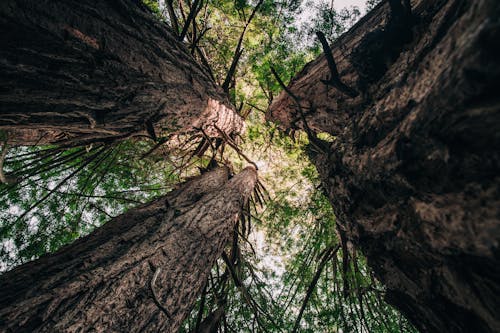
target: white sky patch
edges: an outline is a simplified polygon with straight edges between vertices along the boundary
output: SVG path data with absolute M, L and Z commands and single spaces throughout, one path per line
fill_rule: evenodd
M 330 8 L 333 4 L 333 6 L 338 13 L 345 8 L 349 9 L 352 7 L 357 7 L 361 13 L 362 17 L 366 12 L 366 0 L 303 0 L 301 6 L 302 11 L 296 18 L 295 25 L 298 29 L 302 28 L 304 24 L 310 23 L 315 17 L 318 13 L 317 8 L 321 4 L 327 4 Z M 351 28 L 348 25 L 347 29 Z
M 359 7 L 362 11 L 363 10 L 365 6 L 366 0 L 334 0 L 334 7 L 338 10 L 340 10 L 346 7 L 355 6 Z
M 267 162 L 264 160 L 258 160 L 256 163 L 257 166 L 259 170 L 259 172 L 266 172 L 267 166 Z
M 261 270 L 274 272 L 275 276 L 274 278 L 268 277 L 264 278 L 259 270 L 255 271 L 257 275 L 268 283 L 268 290 L 275 299 L 281 293 L 281 288 L 276 286 L 279 285 L 285 271 L 286 273 L 284 257 L 277 253 L 274 253 L 268 245 L 266 241 L 266 236 L 264 231 L 254 228 L 249 237 L 249 241 L 252 243 L 255 250 L 257 259 L 256 266 Z
M 14 215 L 20 215 L 22 212 L 22 208 L 21 210 L 20 206 L 16 205 L 11 205 L 8 210 L 9 214 Z
M 7 253 L 8 257 L 12 260 L 16 259 L 17 255 L 17 248 L 13 240 L 11 239 L 6 239 L 1 242 L 0 243 L 0 249 L 6 253 Z M 6 264 L 8 263 L 1 260 L 0 261 L 0 272 L 3 272 L 13 267 Z
M 277 274 L 281 275 L 285 272 L 283 260 L 281 256 L 268 253 L 269 249 L 268 250 L 268 245 L 265 239 L 266 235 L 263 231 L 254 229 L 250 237 L 253 242 L 254 246 L 258 256 L 262 257 L 262 262 L 261 262 L 264 266 L 274 270 Z
M 40 222 L 38 218 L 34 216 L 33 217 L 28 220 L 30 221 L 27 221 L 28 228 L 28 232 L 32 234 L 38 232 Z

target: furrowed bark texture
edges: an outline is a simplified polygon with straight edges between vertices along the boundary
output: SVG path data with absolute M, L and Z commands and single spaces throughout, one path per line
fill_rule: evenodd
M 70 141 L 84 144 L 97 141 L 110 141 L 135 135 L 146 134 L 148 127 L 154 127 L 157 135 L 202 128 L 217 134 L 214 124 L 228 133 L 238 132 L 242 129 L 243 121 L 230 104 L 221 89 L 217 87 L 205 69 L 199 66 L 166 25 L 155 18 L 137 2 L 131 0 L 79 1 L 4 0 L 0 4 L 0 129 L 10 131 L 10 144 L 41 144 Z
M 212 267 L 230 238 L 242 207 L 251 194 L 257 177 L 255 169 L 250 167 L 230 179 L 226 167 L 211 171 L 183 185 L 177 190 L 160 199 L 115 218 L 88 236 L 79 240 L 55 253 L 18 267 L 0 277 L 0 332 L 176 332 L 194 304 Z
M 331 46 L 342 82 L 359 93 L 353 99 L 331 85 L 325 85 L 321 80 L 328 79 L 329 71 L 324 55 L 310 63 L 288 86 L 298 99 L 310 129 L 315 133 L 326 132 L 336 137 L 330 144 L 314 138 L 311 153 L 338 219 L 339 230 L 367 256 L 370 265 L 387 288 L 387 300 L 399 308 L 423 332 L 500 332 L 500 260 L 499 256 L 500 226 L 500 94 L 500 2 L 493 0 L 466 1 L 455 0 L 412 0 L 412 15 L 390 10 L 389 3 L 381 4 Z M 304 128 L 296 103 L 283 92 L 271 107 L 268 117 L 280 123 L 283 128 Z

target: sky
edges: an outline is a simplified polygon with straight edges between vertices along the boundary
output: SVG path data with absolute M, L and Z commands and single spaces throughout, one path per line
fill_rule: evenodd
M 315 7 L 322 3 L 326 4 L 331 5 L 332 1 L 334 6 L 337 11 L 339 11 L 346 7 L 357 6 L 361 12 L 361 16 L 360 18 L 366 14 L 365 7 L 367 0 L 302 0 L 301 8 L 302 10 L 300 14 L 296 17 L 295 26 L 298 28 L 302 27 L 303 24 L 312 20 L 315 15 L 317 15 L 317 11 Z M 310 38 L 303 40 L 304 45 L 312 43 Z
M 361 9 L 362 9 L 366 6 L 365 5 L 366 0 L 334 0 L 334 5 L 337 9 L 341 9 L 345 7 L 356 6 L 357 6 Z

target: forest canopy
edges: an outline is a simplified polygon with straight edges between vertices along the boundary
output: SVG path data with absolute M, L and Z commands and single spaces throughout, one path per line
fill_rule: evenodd
M 49 266 L 47 285 L 58 286 L 58 273 L 50 270 L 52 260 L 71 248 L 86 253 L 115 246 L 118 254 L 145 246 L 144 256 L 131 257 L 127 280 L 150 268 L 143 292 L 122 301 L 125 307 L 138 307 L 145 292 L 155 313 L 140 329 L 160 329 L 165 322 L 180 320 L 179 332 L 417 332 L 408 319 L 386 301 L 387 289 L 362 252 L 373 248 L 355 246 L 345 226 L 337 219 L 332 204 L 332 194 L 317 163 L 339 142 L 340 133 L 326 130 L 330 116 L 310 117 L 321 106 L 303 103 L 307 98 L 286 87 L 302 84 L 298 79 L 319 64 L 319 56 L 324 54 L 330 73 L 319 82 L 341 96 L 337 105 L 340 109 L 347 98 L 364 98 L 364 107 L 389 90 L 372 92 L 385 73 L 375 71 L 396 59 L 395 45 L 409 45 L 415 32 L 399 21 L 396 12 L 414 25 L 408 1 L 389 1 L 393 15 L 361 41 L 385 54 L 384 60 L 357 50 L 347 52 L 339 38 L 361 20 L 376 20 L 362 17 L 371 10 L 385 5 L 371 0 L 340 8 L 340 1 L 302 0 L 144 0 L 95 5 L 77 4 L 71 22 L 81 23 L 77 11 L 96 19 L 88 24 L 109 34 L 97 39 L 67 25 L 44 42 L 50 50 L 28 64 L 37 70 L 26 70 L 27 79 L 19 81 L 18 95 L 46 76 L 46 83 L 31 91 L 22 102 L 4 99 L 5 111 L 0 114 L 0 272 L 14 272 L 40 257 L 40 271 Z M 177 240 L 182 245 L 186 231 L 164 231 L 156 214 L 169 221 L 208 229 L 206 237 L 185 246 L 193 249 L 216 234 L 225 233 L 222 244 L 200 273 L 204 280 L 176 281 L 194 287 L 177 298 L 183 300 L 195 297 L 193 304 L 172 304 L 162 300 L 171 286 L 162 261 Z M 338 78 L 351 72 L 338 70 L 333 58 L 332 44 L 356 60 L 361 83 L 356 88 Z M 373 148 L 381 139 L 379 133 L 365 132 L 354 127 L 353 146 Z M 146 255 L 148 244 L 168 240 L 160 261 L 154 251 Z M 371 202 L 363 212 L 370 215 L 383 205 L 380 198 L 366 196 Z M 179 245 L 179 265 L 198 267 Z M 95 265 L 90 259 L 74 265 L 70 254 L 66 270 Z M 84 300 L 76 298 L 48 304 L 51 310 Z M 281 119 L 281 107 L 290 101 L 296 113 Z M 231 221 L 230 227 L 202 222 L 204 217 Z M 44 26 L 43 15 L 49 18 L 50 6 L 32 21 Z M 5 82 L 14 82 L 14 69 L 5 67 Z M 31 59 L 28 53 L 14 56 L 6 51 L 5 59 Z M 200 261 L 212 257 L 201 250 L 192 255 Z M 406 146 L 397 147 L 398 154 L 408 156 Z M 444 156 L 438 142 L 434 159 Z M 382 33 L 389 46 L 375 41 Z M 22 107 L 36 115 L 18 115 Z M 378 121 L 360 117 L 360 122 L 372 124 Z M 138 234 L 142 222 L 148 238 Z M 17 46 L 16 41 L 6 38 L 5 45 Z M 70 48 L 51 47 L 69 41 Z M 183 237 L 171 241 L 169 237 L 177 232 Z M 363 203 L 364 192 L 352 199 Z M 377 161 L 371 161 L 374 174 L 378 169 Z M 113 254 L 108 257 L 94 260 L 107 263 Z M 38 115 L 33 105 L 43 105 Z M 51 90 L 48 98 L 36 97 Z M 412 99 L 405 108 L 412 108 L 416 102 Z M 93 243 L 98 239 L 107 239 L 103 244 Z M 392 182 L 380 192 L 391 190 Z M 387 118 L 390 127 L 397 121 Z M 111 8 L 109 16 L 101 8 Z M 43 48 L 44 41 L 32 45 Z M 53 310 L 58 317 L 64 310 Z M 70 116 L 63 113 L 74 107 Z M 399 32 L 392 37 L 390 28 Z M 25 120 L 29 126 L 18 125 Z
M 219 331 L 301 331 L 305 332 L 332 331 L 397 331 L 410 329 L 409 323 L 383 300 L 383 288 L 367 267 L 361 254 L 357 253 L 348 261 L 335 231 L 335 217 L 321 189 L 317 174 L 306 155 L 307 138 L 302 132 L 282 134 L 274 124 L 264 119 L 264 112 L 282 89 L 269 70 L 272 66 L 283 80 L 288 81 L 308 61 L 322 51 L 314 33 L 322 30 L 331 42 L 360 18 L 365 9 L 357 7 L 338 8 L 334 3 L 292 1 L 284 3 L 264 0 L 257 2 L 235 1 L 143 1 L 159 20 L 167 22 L 199 61 L 208 66 L 215 81 L 228 92 L 232 103 L 246 120 L 246 131 L 235 140 L 236 149 L 229 143 L 222 143 L 226 148 L 216 147 L 214 142 L 205 148 L 201 134 L 187 135 L 178 139 L 178 144 L 169 144 L 168 135 L 155 138 L 133 138 L 110 145 L 91 144 L 66 148 L 59 145 L 7 146 L 9 131 L 3 131 L 4 172 L 16 182 L 3 184 L 1 205 L 2 271 L 60 248 L 87 234 L 113 217 L 170 191 L 181 181 L 198 173 L 212 163 L 229 165 L 236 171 L 253 161 L 258 167 L 263 192 L 256 196 L 238 228 L 237 252 L 234 264 L 237 276 L 227 279 L 227 264 L 221 258 L 213 269 L 209 281 L 182 330 L 190 331 L 224 301 L 224 313 L 218 325 Z

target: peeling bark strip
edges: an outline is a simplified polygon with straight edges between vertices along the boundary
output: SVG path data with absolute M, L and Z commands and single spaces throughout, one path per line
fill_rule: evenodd
M 211 171 L 185 184 L 179 189 L 151 203 L 128 212 L 112 220 L 92 233 L 55 253 L 18 267 L 0 277 L 0 332 L 176 332 L 194 304 L 212 267 L 230 238 L 242 207 L 253 191 L 257 176 L 254 168 L 249 167 L 229 180 L 226 167 Z
M 299 99 L 309 127 L 316 132 L 327 132 L 337 137 L 326 153 L 319 152 L 311 154 L 336 213 L 340 227 L 347 237 L 365 252 L 371 266 L 387 287 L 387 300 L 398 307 L 423 332 L 500 332 L 500 284 L 500 94 L 500 3 L 496 0 L 418 0 L 412 1 L 411 11 L 391 0 L 392 14 L 388 2 L 379 6 L 333 44 L 332 51 L 342 82 L 362 93 L 351 99 L 338 90 L 322 83 L 330 71 L 325 57 L 321 56 L 306 66 L 289 85 L 290 91 Z M 292 97 L 282 93 L 272 106 L 268 116 L 287 128 L 303 127 Z
M 205 69 L 199 66 L 166 25 L 156 19 L 136 2 L 130 0 L 76 1 L 4 0 L 0 4 L 0 129 L 6 129 L 15 134 L 14 141 L 20 144 L 48 143 L 76 137 L 82 141 L 111 140 L 146 132 L 148 122 L 154 124 L 156 133 L 193 129 L 192 124 L 196 119 L 198 127 L 211 128 L 212 122 L 225 122 L 227 134 L 241 130 L 243 121 L 230 104 L 221 89 L 217 87 Z

